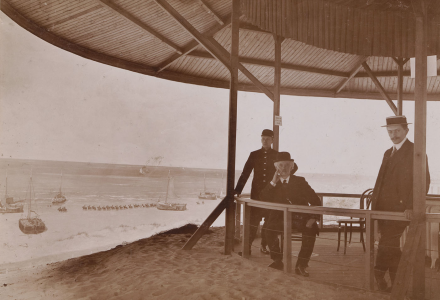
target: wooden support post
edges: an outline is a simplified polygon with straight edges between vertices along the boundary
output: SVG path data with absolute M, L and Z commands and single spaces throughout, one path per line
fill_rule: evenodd
M 236 203 L 235 218 L 235 239 L 239 240 L 241 237 L 241 208 L 242 204 L 239 202 Z
M 365 220 L 366 228 L 366 237 L 365 244 L 366 242 L 365 263 L 365 277 L 366 289 L 374 290 L 374 221 L 371 217 L 370 212 L 367 212 Z
M 402 116 L 403 114 L 403 60 L 402 58 L 398 58 L 398 78 L 397 97 L 397 109 L 398 107 L 397 115 Z
M 284 211 L 284 241 L 283 250 L 284 272 L 287 273 L 291 273 L 292 269 L 292 236 L 292 213 L 288 211 L 287 207 Z
M 415 90 L 414 94 L 415 102 L 414 135 L 413 198 L 413 202 L 414 218 L 419 221 L 419 225 L 422 231 L 420 239 L 420 246 L 417 251 L 414 265 L 413 284 L 413 299 L 424 299 L 425 295 L 425 269 L 424 265 L 426 238 L 426 225 L 425 221 L 426 207 L 426 127 L 427 105 L 427 42 L 428 44 L 427 33 L 428 29 L 427 22 L 427 9 L 428 1 L 420 0 L 413 0 L 412 3 L 415 14 Z
M 246 203 L 244 203 L 243 206 L 243 229 L 242 250 L 242 257 L 245 258 L 249 258 L 250 254 L 249 249 L 250 251 L 250 211 L 251 207 Z
M 280 100 L 281 78 L 281 45 L 284 38 L 281 37 L 274 34 L 273 36 L 275 44 L 275 60 L 274 67 L 275 65 L 274 74 L 274 100 L 273 123 L 273 127 L 274 137 L 273 146 L 274 150 L 279 151 L 279 126 L 275 124 L 275 117 L 280 115 Z
M 240 6 L 240 0 L 233 0 L 232 5 L 232 14 L 231 18 L 232 28 L 231 27 L 232 34 L 230 64 L 231 75 L 230 76 L 229 118 L 228 156 L 227 179 L 227 192 L 228 204 L 226 208 L 226 218 L 225 222 L 226 226 L 225 245 L 225 254 L 231 254 L 234 245 L 235 221 L 234 184 L 235 186 L 235 166 L 236 144 L 237 112 L 238 82 L 238 72 L 239 38 L 239 28 Z
M 320 217 L 319 223 L 319 227 L 322 231 L 323 227 L 323 214 L 321 214 Z M 320 198 L 321 206 L 323 206 L 323 202 L 324 196 L 317 196 Z
M 392 110 L 394 114 L 397 114 L 397 108 L 388 95 L 385 90 L 375 76 L 372 71 L 369 67 L 367 63 L 365 61 L 361 64 L 375 85 Z

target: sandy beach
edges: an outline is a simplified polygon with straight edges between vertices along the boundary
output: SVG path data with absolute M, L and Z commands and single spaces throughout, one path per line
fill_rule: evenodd
M 241 300 L 264 299 L 386 299 L 384 295 L 318 283 L 293 275 L 287 275 L 280 271 L 274 270 L 248 261 L 235 254 L 229 255 L 222 255 L 224 240 L 224 227 L 212 227 L 210 233 L 205 235 L 191 251 L 179 250 L 195 230 L 195 224 L 186 226 L 131 243 L 118 246 L 110 250 L 41 266 L 20 268 L 0 275 L 0 299 L 237 299 Z

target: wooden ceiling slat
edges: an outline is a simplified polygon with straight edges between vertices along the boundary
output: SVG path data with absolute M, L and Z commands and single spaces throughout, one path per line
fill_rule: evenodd
M 345 51 L 352 54 L 353 48 L 353 44 L 352 46 L 353 41 L 354 27 L 354 12 L 352 8 L 348 7 L 347 12 L 346 34 L 346 40 L 345 45 L 346 45 L 344 53 Z

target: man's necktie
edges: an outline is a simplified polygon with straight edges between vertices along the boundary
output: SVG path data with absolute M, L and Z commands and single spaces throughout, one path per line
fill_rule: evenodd
M 390 157 L 392 157 L 395 153 L 397 151 L 395 147 L 393 145 L 393 149 L 391 154 Z

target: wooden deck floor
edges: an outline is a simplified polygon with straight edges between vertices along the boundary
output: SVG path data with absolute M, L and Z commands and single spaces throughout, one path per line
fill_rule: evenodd
M 309 266 L 308 270 L 310 274 L 309 280 L 336 285 L 355 288 L 362 290 L 368 290 L 367 284 L 365 279 L 364 264 L 364 253 L 362 245 L 359 241 L 359 233 L 353 233 L 352 243 L 347 245 L 347 250 L 344 256 L 344 252 L 343 239 L 341 242 L 341 248 L 337 253 L 337 233 L 333 232 L 322 232 L 317 238 L 313 254 Z M 435 300 L 440 300 L 440 273 L 436 270 L 426 266 L 426 299 Z M 267 266 L 272 262 L 269 256 L 260 252 L 259 248 L 260 244 L 260 240 L 256 239 L 252 246 L 250 260 L 258 264 Z M 301 241 L 292 241 L 292 267 L 296 262 L 296 257 L 301 245 Z M 241 251 L 241 245 L 235 245 L 235 252 Z M 298 276 L 294 274 L 286 274 L 286 276 Z M 389 281 L 388 275 L 387 280 Z

